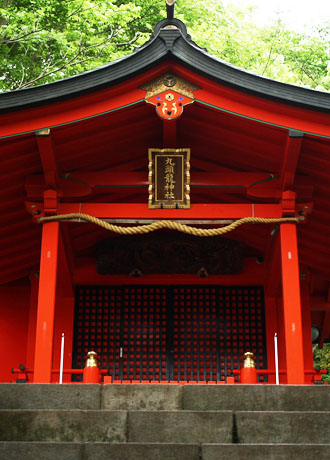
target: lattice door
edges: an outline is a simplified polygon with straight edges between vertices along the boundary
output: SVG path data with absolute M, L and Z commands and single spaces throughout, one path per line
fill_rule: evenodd
M 126 287 L 122 289 L 124 293 L 122 311 L 123 313 L 121 326 L 122 330 L 122 357 L 121 361 L 122 367 L 120 378 L 124 380 L 166 380 L 166 311 L 167 293 L 165 288 L 159 287 Z
M 252 351 L 256 356 L 256 362 L 257 368 L 267 368 L 264 326 L 264 311 L 263 290 L 259 287 L 222 287 L 216 286 L 186 287 L 174 287 L 174 359 L 173 380 L 214 381 L 226 380 L 227 376 L 232 374 L 232 370 L 240 368 L 242 355 L 247 351 Z
M 185 286 L 154 286 L 90 287 L 77 287 L 73 363 L 73 368 L 82 368 L 88 350 L 94 349 L 99 355 L 102 368 L 106 368 L 114 380 L 137 381 L 224 381 L 228 375 L 232 375 L 232 370 L 240 368 L 241 357 L 245 351 L 254 351 L 258 368 L 267 368 L 264 326 L 264 308 L 263 289 L 259 287 Z

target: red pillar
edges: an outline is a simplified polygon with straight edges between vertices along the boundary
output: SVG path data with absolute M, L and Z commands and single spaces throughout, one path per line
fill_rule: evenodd
M 284 314 L 284 322 L 287 369 L 287 384 L 304 384 L 304 355 L 303 344 L 302 321 L 300 291 L 298 253 L 297 241 L 296 224 L 290 223 L 285 223 L 280 225 L 281 253 L 282 275 L 283 308 Z
M 39 273 L 35 272 L 30 274 L 30 303 L 29 316 L 28 333 L 27 340 L 26 363 L 26 367 L 33 368 L 34 362 L 35 347 L 36 331 L 36 323 L 38 303 L 38 293 L 39 277 Z
M 39 285 L 38 308 L 37 318 L 34 368 L 34 383 L 51 383 L 52 356 L 53 350 L 54 320 L 57 276 L 59 237 L 59 222 L 43 223 Z

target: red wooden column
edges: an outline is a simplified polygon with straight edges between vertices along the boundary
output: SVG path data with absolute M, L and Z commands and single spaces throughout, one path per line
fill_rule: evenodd
M 37 315 L 35 355 L 34 366 L 34 383 L 51 383 L 52 358 L 53 352 L 54 320 L 57 276 L 59 241 L 59 222 L 52 222 L 43 224 L 39 284 L 38 309 Z
M 284 315 L 285 344 L 286 350 L 287 372 L 287 384 L 304 384 L 304 353 L 303 344 L 302 321 L 299 273 L 298 254 L 296 224 L 289 223 L 285 223 L 280 226 L 281 255 L 282 275 L 283 309 Z
M 33 368 L 34 362 L 35 346 L 36 324 L 38 301 L 39 274 L 35 272 L 30 274 L 30 300 L 29 319 L 27 340 L 26 363 L 26 367 Z

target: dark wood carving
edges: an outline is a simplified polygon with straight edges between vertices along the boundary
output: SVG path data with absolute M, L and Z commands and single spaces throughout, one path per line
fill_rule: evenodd
M 217 237 L 196 237 L 176 232 L 157 232 L 152 234 L 129 236 L 120 236 L 98 243 L 96 250 L 96 260 L 97 274 L 129 274 L 137 276 L 144 274 L 168 274 L 172 273 L 185 274 L 198 274 L 203 277 L 209 274 L 237 274 L 242 271 L 243 257 L 243 245 L 233 240 Z

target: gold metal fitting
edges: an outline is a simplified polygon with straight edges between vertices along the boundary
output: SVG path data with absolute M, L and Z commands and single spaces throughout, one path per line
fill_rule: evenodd
M 247 352 L 243 355 L 245 359 L 244 360 L 243 367 L 246 368 L 255 368 L 255 363 L 254 359 L 255 357 L 253 353 L 251 352 Z
M 86 362 L 85 367 L 98 367 L 97 354 L 95 351 L 89 351 L 87 354 L 87 358 Z
M 45 128 L 40 130 L 39 130 L 35 132 L 36 135 L 41 137 L 42 136 L 49 136 L 50 134 L 50 128 Z

